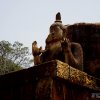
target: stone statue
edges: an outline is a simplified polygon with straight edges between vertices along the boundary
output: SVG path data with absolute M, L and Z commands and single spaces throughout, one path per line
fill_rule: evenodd
M 64 62 L 69 64 L 71 66 L 76 68 L 80 70 L 83 70 L 83 53 L 81 45 L 77 43 L 71 42 L 70 41 L 67 37 L 66 26 L 63 25 L 61 20 L 61 16 L 60 13 L 57 13 L 56 17 L 56 21 L 50 26 L 50 32 L 46 40 L 46 45 L 44 53 L 43 51 L 40 58 L 42 63 L 45 62 L 57 59 Z

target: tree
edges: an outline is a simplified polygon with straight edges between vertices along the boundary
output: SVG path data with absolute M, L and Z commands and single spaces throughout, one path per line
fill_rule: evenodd
M 0 74 L 3 74 L 8 73 L 14 71 L 16 71 L 22 69 L 22 67 L 29 67 L 30 60 L 28 56 L 29 56 L 29 51 L 28 47 L 23 47 L 23 44 L 18 42 L 19 41 L 15 42 L 13 43 L 15 44 L 12 44 L 7 41 L 0 41 Z

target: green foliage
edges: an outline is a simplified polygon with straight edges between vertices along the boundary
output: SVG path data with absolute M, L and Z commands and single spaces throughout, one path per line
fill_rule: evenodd
M 10 73 L 8 72 L 16 71 L 22 69 L 22 67 L 29 67 L 30 60 L 28 56 L 29 56 L 29 51 L 28 47 L 23 47 L 23 44 L 18 42 L 16 42 L 13 44 L 12 44 L 7 41 L 0 41 L 0 75 L 3 74 Z

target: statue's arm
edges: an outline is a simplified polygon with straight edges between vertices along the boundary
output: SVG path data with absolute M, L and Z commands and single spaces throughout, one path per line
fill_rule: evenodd
M 73 51 L 72 49 L 71 52 L 72 50 L 71 54 L 74 60 L 78 67 L 78 69 L 83 70 L 83 50 L 80 44 L 78 43 L 73 43 L 71 44 L 72 46 Z
M 68 40 L 70 39 L 65 39 L 63 43 L 62 41 L 62 49 L 65 55 L 65 63 L 68 63 L 69 65 L 81 70 L 83 70 L 83 51 L 81 45 L 77 43 L 73 43 Z
M 35 47 L 32 47 L 32 52 L 33 56 L 39 55 L 40 53 L 39 48 Z

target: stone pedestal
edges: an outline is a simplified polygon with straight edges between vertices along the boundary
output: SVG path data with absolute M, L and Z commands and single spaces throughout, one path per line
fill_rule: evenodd
M 88 75 L 88 74 L 74 68 L 70 66 L 69 65 L 59 61 L 54 61 L 46 63 L 47 64 L 44 68 L 39 66 L 37 66 L 41 72 L 40 72 L 37 74 L 39 74 L 39 77 L 40 78 L 37 85 L 36 90 L 37 99 L 35 100 L 98 100 L 97 98 L 93 98 L 93 93 L 100 93 L 100 80 Z M 39 73 L 42 73 L 40 74 Z M 42 76 L 44 77 L 41 77 Z
M 92 93 L 99 93 L 100 95 L 100 80 L 89 75 L 88 74 L 74 68 L 70 66 L 69 65 L 57 60 L 53 61 L 51 61 L 37 66 L 31 67 L 33 68 L 26 69 L 6 75 L 0 76 L 0 100 L 99 100 L 99 98 L 100 96 L 98 96 Z

